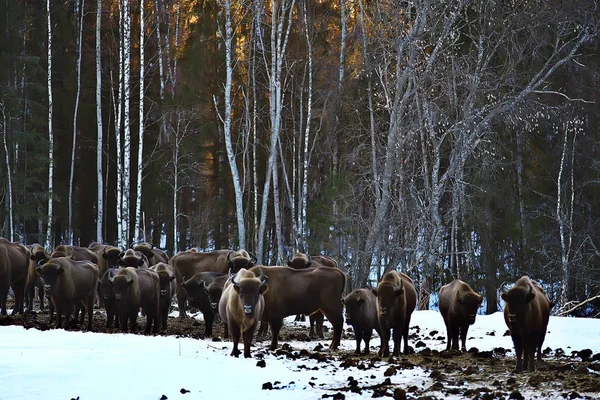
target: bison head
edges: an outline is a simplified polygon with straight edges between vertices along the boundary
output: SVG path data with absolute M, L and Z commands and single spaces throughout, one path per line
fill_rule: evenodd
M 102 255 L 103 259 L 105 259 L 107 264 L 107 268 L 114 268 L 119 266 L 120 257 L 121 253 L 120 249 L 110 246 L 108 246 L 104 248 Z
M 171 274 L 167 271 L 158 271 L 159 279 L 160 292 L 160 296 L 163 297 L 167 296 L 168 293 L 170 293 L 171 287 L 171 282 L 176 279 L 175 275 Z
M 267 278 L 261 269 L 259 279 L 249 278 L 242 279 L 238 282 L 235 275 L 231 277 L 231 282 L 240 299 L 245 316 L 249 318 L 253 318 L 255 309 L 259 301 L 259 299 L 267 289 Z
M 200 279 L 196 279 L 193 277 L 188 280 L 182 283 L 181 286 L 186 292 L 188 297 L 188 301 L 191 306 L 198 308 L 203 308 L 203 305 L 209 303 L 208 292 L 207 288 L 208 286 L 205 281 Z
M 118 265 L 124 267 L 130 267 L 137 268 L 141 267 L 146 264 L 147 266 L 147 258 L 141 252 L 130 249 L 126 250 L 126 251 L 119 254 L 119 258 Z
M 398 304 L 398 299 L 404 301 L 404 283 L 401 279 L 398 285 L 387 282 L 383 282 L 379 284 L 377 288 L 372 289 L 372 293 L 377 297 L 377 305 L 380 317 L 386 319 L 393 319 L 394 310 Z
M 507 291 L 502 293 L 501 297 L 505 302 L 505 313 L 511 325 L 524 326 L 528 304 L 535 298 L 535 294 L 533 290 L 533 286 L 529 283 L 527 283 L 526 287 L 522 286 L 516 286 Z
M 233 251 L 229 252 L 227 256 L 227 264 L 228 268 L 232 273 L 236 273 L 242 268 L 248 269 L 252 268 L 255 264 L 257 260 L 255 256 L 242 249 L 243 250 Z
M 361 308 L 366 301 L 364 298 L 357 293 L 351 293 L 345 297 L 341 299 L 342 305 L 343 303 L 345 307 L 346 323 L 352 325 L 357 319 L 360 314 Z
M 59 260 L 55 259 L 52 259 L 44 263 L 45 260 L 40 260 L 36 269 L 39 275 L 42 279 L 44 284 L 44 290 L 47 295 L 54 296 L 58 295 L 60 290 L 60 285 L 61 277 L 65 271 Z
M 142 253 L 150 260 L 154 257 L 154 253 L 152 251 L 154 247 L 152 243 L 143 242 L 138 244 L 133 247 L 133 250 L 138 251 Z
M 99 290 L 101 299 L 108 300 L 114 299 L 114 295 L 113 286 L 110 281 L 113 280 L 119 269 L 113 268 L 109 268 L 104 274 L 100 281 L 100 286 Z
M 49 260 L 50 258 L 48 254 L 42 246 L 38 244 L 32 246 L 31 251 L 30 259 L 36 263 L 38 263 L 43 260 L 45 262 Z
M 473 292 L 465 293 L 461 293 L 461 291 L 457 289 L 456 299 L 458 303 L 462 306 L 464 310 L 467 315 L 469 324 L 473 324 L 475 321 L 478 308 L 480 307 L 483 301 L 483 296 L 477 294 Z
M 134 284 L 134 279 L 130 272 L 126 270 L 121 270 L 112 278 L 109 277 L 109 281 L 113 288 L 114 297 L 117 303 L 127 303 L 129 298 L 130 291 L 130 287 Z
M 312 259 L 310 255 L 298 252 L 297 252 L 292 259 L 288 259 L 287 263 L 289 267 L 296 269 L 302 269 L 309 268 L 312 264 Z

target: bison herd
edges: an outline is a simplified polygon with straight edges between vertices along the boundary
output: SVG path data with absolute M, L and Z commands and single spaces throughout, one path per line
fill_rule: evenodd
M 56 327 L 69 328 L 73 317 L 82 325 L 87 314 L 87 329 L 91 331 L 94 305 L 106 309 L 106 326 L 136 333 L 140 309 L 146 317 L 145 334 L 166 331 L 171 304 L 176 298 L 180 318 L 187 319 L 186 305 L 197 308 L 204 316 L 206 336 L 211 337 L 215 315 L 219 315 L 225 325 L 225 336 L 231 335 L 233 342 L 232 356 L 239 356 L 238 344 L 243 341 L 245 357 L 249 357 L 253 335 L 260 325 L 259 333 L 265 333 L 269 326 L 272 334 L 270 349 L 275 351 L 284 318 L 291 315 L 309 315 L 311 321 L 310 336 L 323 334 L 323 321 L 326 316 L 334 329 L 330 349 L 337 350 L 342 336 L 345 310 L 346 323 L 353 327 L 357 354 L 368 354 L 373 330 L 381 337 L 379 357 L 399 356 L 402 343 L 404 353 L 409 353 L 408 336 L 411 316 L 417 305 L 417 293 L 411 277 L 396 271 L 389 271 L 382 276 L 376 287 L 357 289 L 344 296 L 346 276 L 334 259 L 326 256 L 314 256 L 298 253 L 288 261 L 288 267 L 256 265 L 256 257 L 245 250 L 220 250 L 201 252 L 194 249 L 181 252 L 170 259 L 164 252 L 145 242 L 125 250 L 98 243 L 85 247 L 60 245 L 50 254 L 40 244 L 25 245 L 0 238 L 0 313 L 6 316 L 9 287 L 13 290 L 15 298 L 13 314 L 33 311 L 33 298 L 37 287 L 40 309 L 44 309 L 44 297 L 48 300 L 51 324 L 56 313 Z M 524 275 L 509 291 L 503 291 L 504 317 L 513 341 L 517 358 L 516 371 L 535 370 L 535 352 L 539 361 L 549 319 L 550 303 L 543 289 L 534 281 Z M 447 331 L 447 350 L 466 350 L 467 331 L 474 322 L 483 298 L 466 283 L 457 279 L 439 289 L 439 308 Z M 389 342 L 393 338 L 393 348 L 390 355 Z

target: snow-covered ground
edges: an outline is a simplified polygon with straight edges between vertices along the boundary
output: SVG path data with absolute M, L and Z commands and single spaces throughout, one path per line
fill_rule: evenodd
M 374 370 L 342 369 L 338 363 L 320 363 L 316 360 L 304 358 L 293 360 L 267 352 L 264 356 L 265 366 L 259 368 L 257 358 L 246 359 L 230 357 L 232 343 L 171 337 L 73 332 L 58 330 L 41 331 L 15 326 L 0 326 L 0 399 L 81 399 L 159 399 L 164 395 L 168 399 L 266 399 L 316 399 L 325 394 L 336 394 L 335 388 L 346 387 L 350 375 L 363 382 L 382 383 L 388 365 L 386 361 L 376 362 Z M 561 348 L 568 354 L 573 350 L 590 349 L 595 353 L 600 352 L 600 320 L 594 319 L 551 317 L 544 347 Z M 468 336 L 467 347 L 476 347 L 480 350 L 491 350 L 497 347 L 512 348 L 511 337 L 503 335 L 506 329 L 501 312 L 486 316 L 479 315 Z M 432 339 L 424 339 L 425 344 L 432 349 L 441 350 L 445 349 L 445 340 L 436 339 L 446 333 L 440 313 L 433 311 L 418 311 L 413 314 L 410 331 Z M 392 382 L 404 386 L 413 385 L 424 388 L 430 386 L 432 381 L 428 372 L 419 367 L 401 371 L 390 377 Z M 288 342 L 294 350 L 313 349 L 318 342 L 295 342 Z M 269 342 L 259 342 L 253 350 L 254 357 L 264 351 Z M 343 339 L 342 350 L 354 350 L 354 340 Z M 345 392 L 346 399 L 358 399 L 366 395 Z M 262 384 L 271 383 L 276 390 L 265 391 Z M 374 352 L 379 345 L 379 338 L 374 338 L 371 344 Z M 318 341 L 327 348 L 329 341 Z M 293 324 L 291 316 L 285 323 Z

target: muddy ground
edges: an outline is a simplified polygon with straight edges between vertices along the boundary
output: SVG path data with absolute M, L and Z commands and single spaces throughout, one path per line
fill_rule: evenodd
M 377 355 L 374 346 L 379 344 L 379 338 L 372 340 L 372 355 L 356 356 L 353 351 L 343 350 L 335 352 L 327 352 L 327 345 L 332 333 L 327 330 L 325 340 L 315 341 L 315 347 L 309 346 L 312 350 L 298 350 L 285 343 L 295 341 L 310 342 L 307 328 L 303 326 L 284 326 L 280 335 L 280 346 L 275 355 L 295 360 L 310 359 L 333 365 L 337 368 L 356 370 L 356 377 L 369 377 L 369 369 L 384 362 L 390 363 L 383 376 L 392 376 L 403 370 L 420 367 L 426 370 L 430 380 L 426 387 L 393 385 L 387 378 L 380 382 L 366 379 L 351 379 L 343 386 L 329 389 L 323 398 L 343 399 L 349 392 L 360 393 L 365 397 L 391 397 L 395 399 L 441 399 L 446 398 L 493 399 L 556 398 L 573 399 L 577 398 L 600 399 L 600 353 L 594 354 L 590 351 L 582 350 L 576 351 L 545 348 L 543 361 L 537 363 L 537 371 L 518 374 L 512 372 L 515 366 L 514 352 L 510 349 L 497 348 L 492 351 L 482 351 L 472 348 L 467 353 L 439 351 L 428 349 L 422 339 L 435 339 L 445 344 L 445 335 L 411 326 L 410 344 L 414 347 L 413 354 L 382 361 Z M 193 319 L 182 320 L 170 317 L 167 331 L 159 334 L 204 339 L 204 322 Z M 0 316 L 0 325 L 16 325 L 43 330 L 53 329 L 48 323 L 49 316 L 47 311 L 15 316 Z M 95 310 L 93 328 L 95 332 L 114 333 L 118 330 L 105 328 L 106 319 L 102 310 Z M 223 336 L 223 324 L 217 320 L 213 329 L 213 341 L 220 341 Z M 270 337 L 256 339 L 257 353 L 266 352 Z M 343 340 L 354 339 L 352 331 L 349 327 L 344 333 Z M 145 319 L 138 318 L 138 330 L 145 328 Z

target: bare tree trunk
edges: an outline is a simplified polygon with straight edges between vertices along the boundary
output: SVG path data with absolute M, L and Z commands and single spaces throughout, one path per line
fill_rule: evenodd
M 48 157 L 49 163 L 48 186 L 48 222 L 46 236 L 45 246 L 48 250 L 53 247 L 52 235 L 53 205 L 53 178 L 54 162 L 53 158 L 54 150 L 54 136 L 52 126 L 53 118 L 52 73 L 52 32 L 50 0 L 46 0 L 47 12 L 47 57 L 48 55 L 47 66 L 48 110 L 48 124 L 49 152 Z
M 570 179 L 570 199 L 563 199 L 563 191 L 566 192 L 567 184 L 563 185 L 562 181 L 568 150 L 568 146 L 569 122 L 564 122 L 564 128 L 563 149 L 561 158 L 557 183 L 557 195 L 556 218 L 559 226 L 561 249 L 561 263 L 562 279 L 560 305 L 563 306 L 569 301 L 570 267 L 570 255 L 572 244 L 572 228 L 573 212 L 574 190 L 574 173 L 573 169 L 574 163 L 574 149 L 577 132 L 577 126 L 572 126 L 573 131 Z M 565 209 L 569 207 L 568 211 Z
M 146 241 L 146 236 L 143 227 L 141 204 L 142 198 L 143 158 L 144 132 L 144 86 L 145 62 L 144 55 L 145 31 L 144 8 L 145 0 L 140 0 L 140 62 L 139 85 L 139 120 L 138 143 L 138 162 L 137 169 L 136 192 L 135 225 L 135 239 L 138 241 Z
M 123 205 L 122 214 L 122 241 L 121 246 L 126 249 L 130 240 L 130 194 L 131 150 L 130 115 L 130 68 L 131 64 L 130 60 L 131 40 L 131 20 L 129 4 L 129 0 L 124 0 L 124 8 L 123 12 L 124 22 L 123 29 L 124 39 L 124 78 L 123 82 L 124 102 L 124 130 L 123 153 L 123 190 L 122 201 Z
M 293 11 L 296 0 L 284 0 L 280 5 L 281 12 L 278 14 L 278 6 L 276 1 L 272 0 L 271 7 L 272 7 L 271 48 L 271 62 L 269 74 L 269 99 L 270 111 L 271 133 L 269 153 L 267 164 L 261 209 L 259 232 L 258 238 L 257 253 L 258 262 L 262 263 L 264 244 L 264 238 L 266 227 L 266 220 L 268 209 L 268 200 L 270 191 L 271 181 L 277 153 L 277 143 L 279 139 L 283 105 L 282 102 L 282 76 L 283 62 L 285 55 L 290 31 L 293 18 Z M 287 20 L 287 27 L 284 26 Z
M 2 112 L 3 120 L 3 141 L 5 153 L 5 159 L 7 175 L 8 185 L 8 200 L 7 209 L 9 216 L 9 240 L 14 240 L 14 226 L 13 203 L 13 198 L 12 175 L 12 170 L 10 162 L 10 154 L 8 150 L 7 139 L 7 121 L 4 104 L 0 104 L 0 111 Z
M 103 153 L 103 130 L 102 107 L 101 78 L 101 26 L 102 4 L 102 0 L 97 0 L 96 29 L 96 40 L 95 44 L 96 64 L 96 105 L 97 127 L 97 145 L 96 154 L 97 160 L 96 164 L 97 176 L 97 212 L 96 241 L 103 244 L 103 210 L 104 206 L 103 169 L 102 165 Z
M 81 62 L 82 56 L 81 51 L 82 43 L 83 21 L 85 2 L 85 0 L 81 0 L 81 4 L 79 0 L 75 0 L 74 4 L 75 10 L 74 14 L 76 19 L 78 19 L 78 35 L 76 40 L 77 50 L 77 64 L 76 68 L 77 80 L 77 86 L 75 102 L 75 106 L 73 120 L 73 136 L 71 158 L 68 203 L 68 243 L 73 246 L 74 243 L 74 235 L 72 223 L 73 217 L 73 186 L 75 163 L 77 128 L 77 121 L 81 88 Z
M 124 45 L 124 41 L 123 28 L 124 24 L 123 11 L 123 7 L 121 3 L 119 6 L 119 65 L 118 96 L 115 104 L 116 110 L 115 124 L 116 152 L 116 176 L 117 180 L 116 197 L 116 206 L 117 214 L 116 218 L 117 224 L 117 236 L 118 246 L 123 247 L 124 240 L 122 227 L 123 211 L 123 163 L 122 158 L 121 131 L 123 107 L 123 95 Z
M 224 0 L 223 5 L 225 12 L 225 35 L 224 35 L 226 59 L 226 78 L 224 98 L 225 96 L 225 113 L 223 122 L 224 126 L 224 132 L 227 155 L 233 182 L 235 196 L 237 225 L 238 229 L 238 244 L 240 248 L 246 248 L 246 231 L 244 218 L 243 199 L 243 192 L 235 154 L 232 142 L 231 132 L 232 106 L 231 102 L 232 80 L 233 63 L 232 58 L 232 43 L 233 37 L 231 15 L 231 4 L 230 0 Z
M 179 191 L 179 147 L 180 143 L 179 132 L 179 124 L 180 118 L 178 118 L 178 127 L 175 133 L 174 141 L 173 158 L 173 174 L 174 172 L 173 181 L 173 254 L 177 254 L 179 250 L 178 249 L 178 218 L 179 212 L 177 195 Z

